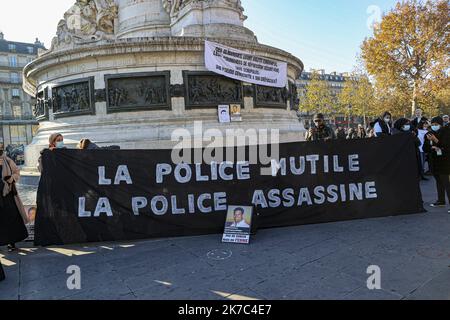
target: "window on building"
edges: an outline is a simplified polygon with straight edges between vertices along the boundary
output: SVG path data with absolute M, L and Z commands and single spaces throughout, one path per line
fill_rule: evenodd
M 10 74 L 11 82 L 14 83 L 19 83 L 19 74 L 17 73 L 12 73 Z
M 17 118 L 21 118 L 22 116 L 22 107 L 20 106 L 13 106 L 12 108 L 14 117 Z
M 17 67 L 17 56 L 9 56 L 9 66 L 12 67 Z
M 15 50 L 16 52 L 16 45 L 14 44 L 9 44 L 8 46 L 9 50 L 14 52 Z
M 30 54 L 34 54 L 34 48 L 32 47 L 27 47 L 28 53 Z
M 25 145 L 27 144 L 26 127 L 27 126 L 23 126 L 17 125 L 19 126 L 15 126 L 11 125 L 10 128 L 11 144 L 14 145 Z
M 14 98 L 20 98 L 20 90 L 16 88 L 13 88 L 11 91 L 13 99 Z

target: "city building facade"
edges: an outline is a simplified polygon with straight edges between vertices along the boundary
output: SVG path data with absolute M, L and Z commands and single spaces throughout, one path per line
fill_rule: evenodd
M 6 40 L 4 34 L 0 31 L 0 144 L 3 144 L 8 155 L 19 165 L 24 165 L 24 147 L 31 142 L 39 124 L 35 119 L 33 115 L 33 107 L 35 103 L 35 99 L 22 90 L 22 68 L 36 58 L 39 49 L 44 49 L 43 45 L 37 38 L 35 43 L 25 43 Z

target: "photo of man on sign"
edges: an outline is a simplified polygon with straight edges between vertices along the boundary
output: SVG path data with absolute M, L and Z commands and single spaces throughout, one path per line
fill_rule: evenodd
M 252 216 L 251 207 L 230 207 L 228 212 L 227 221 L 227 228 L 233 228 L 242 229 L 246 231 L 248 231 L 250 228 Z

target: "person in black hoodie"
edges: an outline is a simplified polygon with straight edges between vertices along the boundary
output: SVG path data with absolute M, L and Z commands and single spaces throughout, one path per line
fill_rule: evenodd
M 447 196 L 450 202 L 450 130 L 448 127 L 444 127 L 444 123 L 442 117 L 434 117 L 431 122 L 431 127 L 432 131 L 426 135 L 424 146 L 424 151 L 430 154 L 431 158 L 431 169 L 436 181 L 436 184 L 438 196 L 438 201 L 430 206 L 435 207 L 444 207 L 446 204 L 445 194 Z
M 380 118 L 376 120 L 373 124 L 374 133 L 375 137 L 389 136 L 392 135 L 392 114 L 389 112 L 385 112 Z
M 394 124 L 394 128 L 392 129 L 392 133 L 393 135 L 404 134 L 409 134 L 413 136 L 415 144 L 416 152 L 416 157 L 418 165 L 418 176 L 422 178 L 423 180 L 423 174 L 421 157 L 420 152 L 420 147 L 422 144 L 415 131 L 412 125 L 411 121 L 405 118 L 399 118 Z

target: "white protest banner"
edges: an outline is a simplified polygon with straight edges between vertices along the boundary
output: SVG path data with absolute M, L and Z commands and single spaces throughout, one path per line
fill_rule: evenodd
M 205 60 L 206 68 L 211 71 L 227 77 L 246 82 L 259 85 L 282 88 L 286 86 L 287 82 L 287 63 L 261 57 L 242 51 L 228 47 L 209 41 L 205 41 Z

